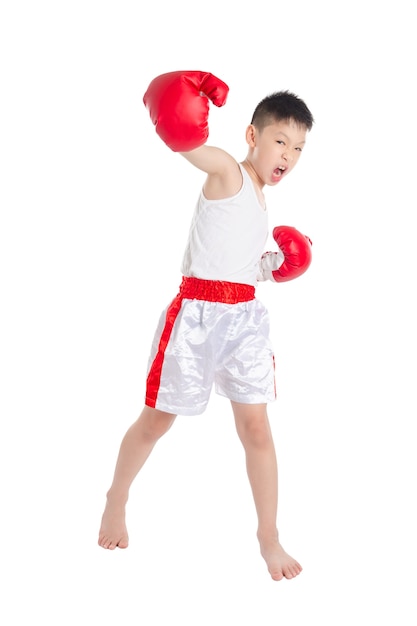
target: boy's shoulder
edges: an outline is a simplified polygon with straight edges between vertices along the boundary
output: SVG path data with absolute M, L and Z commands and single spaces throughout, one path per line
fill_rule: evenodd
M 232 197 L 238 193 L 242 187 L 243 181 L 242 165 L 231 155 L 222 149 L 217 149 L 216 154 L 218 159 L 217 166 L 207 172 L 207 176 L 204 186 L 204 193 L 206 198 L 215 200 Z

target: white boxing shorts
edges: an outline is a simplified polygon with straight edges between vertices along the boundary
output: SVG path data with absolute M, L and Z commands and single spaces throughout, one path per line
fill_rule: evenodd
M 252 285 L 184 277 L 178 294 L 162 314 L 153 341 L 148 367 L 145 404 L 165 412 L 182 415 L 199 415 L 206 409 L 213 386 L 218 394 L 237 402 L 249 404 L 267 403 L 276 400 L 274 356 L 269 337 L 269 315 L 264 305 L 255 298 L 255 289 Z

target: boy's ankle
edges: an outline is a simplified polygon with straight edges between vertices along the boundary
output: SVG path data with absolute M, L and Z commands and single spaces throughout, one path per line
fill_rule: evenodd
M 123 508 L 126 506 L 128 499 L 128 493 L 124 494 L 115 491 L 110 488 L 106 495 L 107 503 L 114 507 L 118 507 Z
M 278 531 L 276 527 L 270 528 L 259 528 L 257 532 L 257 537 L 260 544 L 271 543 L 279 543 L 279 536 Z

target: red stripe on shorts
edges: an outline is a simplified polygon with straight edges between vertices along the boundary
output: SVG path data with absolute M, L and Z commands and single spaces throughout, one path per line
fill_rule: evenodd
M 160 384 L 165 352 L 176 320 L 184 299 L 194 299 L 231 304 L 253 300 L 255 296 L 255 287 L 251 285 L 221 281 L 207 280 L 190 277 L 183 277 L 179 293 L 169 306 L 167 310 L 165 324 L 162 331 L 157 353 L 150 368 L 147 379 L 146 390 L 146 405 L 155 408 Z
M 161 336 L 157 352 L 147 377 L 146 396 L 146 404 L 151 407 L 155 407 L 159 388 L 164 358 L 165 350 L 170 338 L 174 324 L 181 307 L 183 298 L 180 294 L 171 303 L 167 310 L 165 324 Z

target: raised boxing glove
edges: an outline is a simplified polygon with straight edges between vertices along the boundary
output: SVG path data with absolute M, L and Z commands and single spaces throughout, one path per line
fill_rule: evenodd
M 274 282 L 285 282 L 296 278 L 300 276 L 307 270 L 311 263 L 312 257 L 312 243 L 310 239 L 291 226 L 278 226 L 273 229 L 273 237 L 278 246 L 278 252 L 266 252 L 262 257 L 259 264 L 260 270 L 258 277 L 259 281 L 270 280 Z
M 209 100 L 218 107 L 224 106 L 229 89 L 225 83 L 211 73 L 199 71 L 178 71 L 160 75 L 151 81 L 143 98 L 144 103 L 147 108 L 158 135 L 173 151 L 190 151 L 204 144 L 207 140 L 209 132 L 208 126 Z

